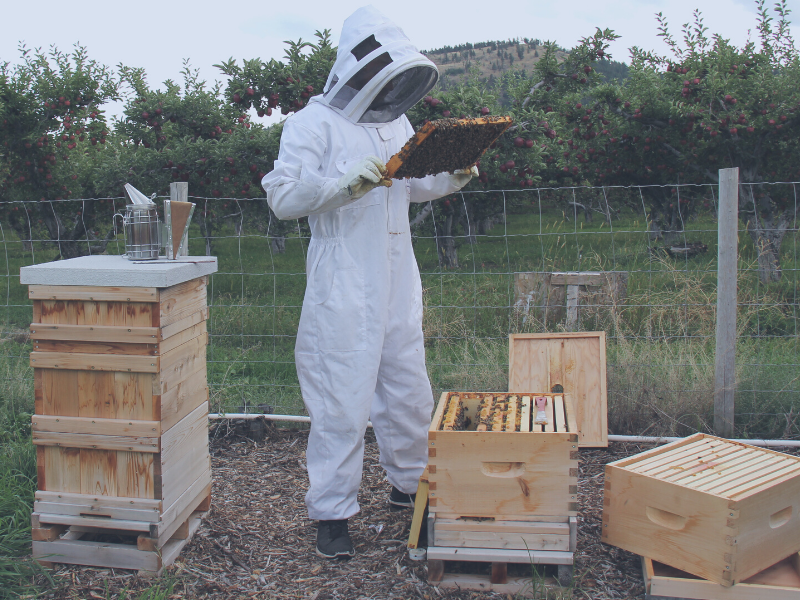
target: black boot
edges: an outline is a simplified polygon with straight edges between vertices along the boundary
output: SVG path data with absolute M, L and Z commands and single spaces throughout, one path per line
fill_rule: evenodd
M 402 492 L 393 486 L 390 494 L 389 501 L 390 507 L 393 509 L 413 508 L 416 496 L 416 494 L 407 494 Z
M 348 528 L 348 522 L 346 518 L 343 520 L 320 520 L 318 524 L 317 537 L 316 553 L 321 557 L 332 559 L 337 558 L 349 558 L 355 555 L 355 550 L 349 535 Z

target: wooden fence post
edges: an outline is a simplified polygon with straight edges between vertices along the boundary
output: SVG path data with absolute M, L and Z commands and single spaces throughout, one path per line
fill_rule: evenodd
M 714 407 L 714 429 L 717 435 L 724 437 L 734 437 L 735 357 L 737 317 L 738 222 L 738 188 L 739 168 L 719 169 L 718 253 L 718 267 Z

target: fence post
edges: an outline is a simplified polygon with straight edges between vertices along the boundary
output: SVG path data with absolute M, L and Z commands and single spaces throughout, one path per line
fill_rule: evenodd
M 718 268 L 714 403 L 714 429 L 717 435 L 733 438 L 734 430 L 735 354 L 736 340 L 738 244 L 738 188 L 739 168 L 719 169 L 718 253 Z

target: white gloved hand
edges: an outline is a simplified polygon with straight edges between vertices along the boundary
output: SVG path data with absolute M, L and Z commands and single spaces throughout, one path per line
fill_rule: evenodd
M 473 165 L 470 169 L 460 169 L 455 171 L 449 175 L 450 180 L 456 187 L 462 188 L 468 184 L 473 177 L 477 177 L 479 174 L 478 167 Z
M 339 188 L 354 200 L 361 198 L 372 189 L 380 185 L 382 175 L 386 170 L 384 163 L 378 158 L 374 156 L 369 156 L 354 165 L 349 171 L 338 180 Z

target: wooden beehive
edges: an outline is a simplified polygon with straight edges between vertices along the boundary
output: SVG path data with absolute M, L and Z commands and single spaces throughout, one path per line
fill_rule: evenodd
M 198 513 L 209 508 L 211 484 L 210 459 L 208 449 L 208 394 L 206 368 L 207 329 L 206 276 L 163 288 L 152 287 L 29 285 L 29 296 L 33 301 L 31 365 L 34 369 L 35 414 L 32 418 L 33 443 L 37 446 L 38 485 L 33 514 L 33 556 L 46 561 L 158 571 L 174 559 L 187 538 L 199 525 Z M 101 535 L 113 529 L 127 543 L 110 543 Z
M 727 587 L 743 581 L 800 550 L 800 458 L 702 434 L 696 435 L 638 455 L 608 464 L 606 471 L 602 537 L 603 541 Z
M 789 557 L 732 587 L 726 587 L 646 558 L 642 559 L 643 574 L 648 600 L 795 600 L 800 597 L 800 555 L 794 554 Z
M 571 397 L 575 407 L 574 420 L 580 447 L 608 447 L 605 332 L 591 332 L 528 334 L 511 334 L 509 349 L 509 392 L 535 390 L 565 393 Z
M 509 519 L 513 517 L 554 516 L 566 518 L 577 514 L 577 434 L 572 430 L 573 408 L 569 396 L 549 394 L 497 394 L 444 392 L 441 397 L 429 431 L 429 510 L 440 518 L 485 517 Z M 465 430 L 442 430 L 451 419 L 447 418 L 452 400 L 460 401 L 471 421 Z M 536 396 L 547 396 L 548 426 L 534 426 L 532 404 Z M 491 403 L 504 403 L 508 408 L 503 410 L 506 421 L 485 408 Z M 511 427 L 508 423 L 517 421 L 518 414 L 520 425 Z M 517 409 L 512 408 L 512 399 L 518 399 Z

